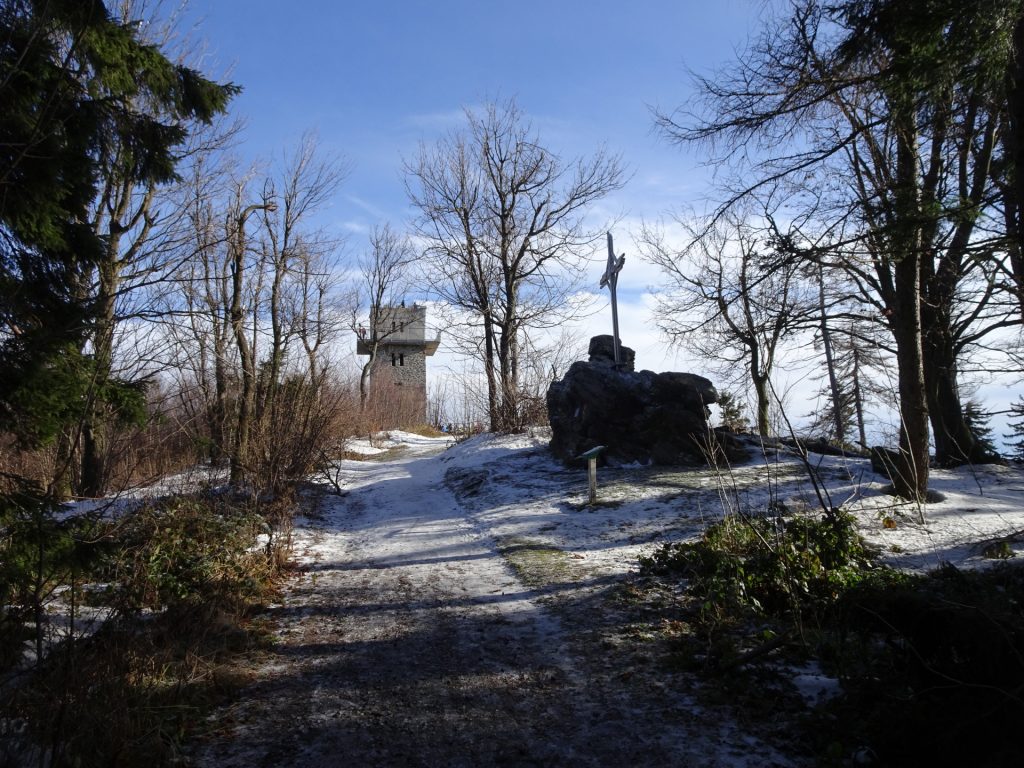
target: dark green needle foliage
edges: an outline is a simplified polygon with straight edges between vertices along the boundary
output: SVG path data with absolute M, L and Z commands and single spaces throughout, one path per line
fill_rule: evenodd
M 99 0 L 0 0 L 0 183 L 0 428 L 15 434 L 26 445 L 45 443 L 77 417 L 90 385 L 90 369 L 79 351 L 90 326 L 91 306 L 77 287 L 103 251 L 103 237 L 89 226 L 88 210 L 103 180 L 102 173 L 115 149 L 129 181 L 162 183 L 174 179 L 177 149 L 187 137 L 187 123 L 207 122 L 224 109 L 238 87 L 210 81 L 194 70 L 172 62 L 156 47 L 140 40 L 137 24 L 120 22 Z

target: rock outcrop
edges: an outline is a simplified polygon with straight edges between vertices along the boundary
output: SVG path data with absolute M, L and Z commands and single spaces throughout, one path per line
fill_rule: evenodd
M 675 372 L 633 371 L 635 352 L 627 347 L 620 347 L 621 364 L 615 366 L 611 336 L 596 336 L 590 341 L 590 360 L 575 362 L 560 381 L 552 383 L 546 396 L 552 434 L 551 449 L 561 460 L 570 461 L 597 445 L 606 445 L 605 460 L 621 464 L 634 462 L 670 465 L 705 463 L 711 450 L 723 450 L 723 441 L 708 425 L 709 405 L 717 401 L 717 392 L 709 380 L 699 375 Z M 730 443 L 729 455 L 736 453 Z

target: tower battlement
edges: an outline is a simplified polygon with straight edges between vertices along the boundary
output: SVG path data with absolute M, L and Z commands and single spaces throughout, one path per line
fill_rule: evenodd
M 371 317 L 377 316 L 376 326 L 372 329 L 360 327 L 357 340 L 357 355 L 368 355 L 372 353 L 372 347 L 375 342 L 379 345 L 392 345 L 423 346 L 425 356 L 432 356 L 439 346 L 439 336 L 431 339 L 427 339 L 426 316 L 426 307 L 422 305 L 404 306 L 396 307 L 385 306 L 371 309 Z

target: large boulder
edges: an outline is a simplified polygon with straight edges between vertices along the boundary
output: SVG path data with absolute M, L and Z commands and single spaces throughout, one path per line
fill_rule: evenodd
M 668 465 L 705 463 L 711 453 L 722 449 L 721 442 L 708 424 L 709 406 L 717 401 L 718 395 L 712 383 L 700 375 L 675 372 L 633 371 L 634 350 L 620 347 L 621 365 L 615 366 L 609 336 L 591 340 L 590 360 L 575 362 L 561 380 L 551 384 L 547 394 L 548 415 L 552 430 L 551 450 L 564 461 L 570 461 L 597 445 L 607 446 L 603 458 L 615 463 L 650 463 Z

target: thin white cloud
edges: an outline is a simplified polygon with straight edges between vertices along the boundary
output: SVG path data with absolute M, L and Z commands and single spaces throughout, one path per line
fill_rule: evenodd
M 337 223 L 337 226 L 345 232 L 357 235 L 366 235 L 369 231 L 369 227 L 363 222 L 356 220 L 345 220 Z
M 464 109 L 460 107 L 452 109 L 425 113 L 412 114 L 405 116 L 404 122 L 413 127 L 440 131 L 456 127 L 465 123 L 466 118 Z
M 345 196 L 348 201 L 358 208 L 371 215 L 375 220 L 382 221 L 386 220 L 388 216 L 386 212 L 376 205 L 358 196 L 349 194 Z

